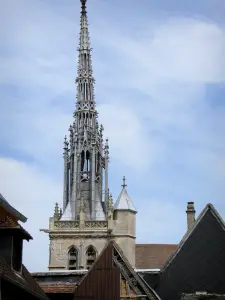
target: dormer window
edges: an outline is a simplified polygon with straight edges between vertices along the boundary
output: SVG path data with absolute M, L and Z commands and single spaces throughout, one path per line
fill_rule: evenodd
M 86 265 L 87 269 L 91 269 L 90 268 L 94 263 L 96 259 L 96 252 L 93 246 L 89 246 L 86 252 Z
M 69 250 L 68 255 L 68 269 L 71 270 L 77 270 L 78 262 L 78 252 L 76 248 L 74 247 L 73 247 Z
M 19 237 L 14 236 L 13 239 L 12 263 L 12 267 L 15 271 L 20 272 L 21 272 L 22 262 L 22 256 L 23 240 Z

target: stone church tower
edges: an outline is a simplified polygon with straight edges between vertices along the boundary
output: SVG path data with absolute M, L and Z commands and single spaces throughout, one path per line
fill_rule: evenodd
M 78 62 L 78 72 L 76 80 L 77 90 L 77 101 L 74 116 L 73 124 L 69 126 L 69 141 L 65 136 L 64 145 L 64 178 L 63 205 L 61 210 L 56 203 L 54 216 L 50 218 L 49 225 L 49 229 L 41 230 L 49 234 L 50 241 L 49 256 L 49 270 L 62 269 L 68 269 L 72 270 L 81 269 L 88 269 L 93 263 L 104 247 L 108 240 L 113 238 L 118 244 L 131 264 L 135 267 L 135 243 L 136 221 L 136 211 L 126 189 L 125 178 L 123 179 L 122 190 L 114 206 L 112 198 L 109 194 L 108 183 L 108 169 L 109 151 L 108 140 L 103 141 L 103 126 L 98 124 L 98 114 L 96 108 L 94 94 L 94 80 L 92 66 L 91 55 L 86 8 L 86 0 L 81 0 L 81 9 L 80 34 L 78 52 L 79 57 Z

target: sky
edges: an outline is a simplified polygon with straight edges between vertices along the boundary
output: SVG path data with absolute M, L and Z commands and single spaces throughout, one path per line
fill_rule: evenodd
M 187 228 L 185 211 L 188 201 L 194 201 L 197 216 L 208 203 L 212 203 L 225 219 L 225 18 L 225 0 L 141 0 L 88 0 L 87 6 L 94 74 L 96 81 L 95 94 L 99 118 L 105 129 L 104 135 L 109 138 L 110 156 L 109 186 L 115 202 L 121 190 L 122 176 L 127 178 L 127 189 L 137 209 L 137 243 L 179 243 Z M 49 217 L 53 216 L 55 201 L 62 205 L 63 187 L 63 140 L 73 119 L 76 96 L 75 80 L 77 67 L 77 52 L 80 18 L 80 0 L 0 0 L 0 191 L 11 204 L 29 219 L 23 226 L 35 239 L 24 245 L 24 263 L 30 271 L 46 271 L 48 266 L 49 242 L 47 234 L 40 232 L 39 228 L 48 228 Z

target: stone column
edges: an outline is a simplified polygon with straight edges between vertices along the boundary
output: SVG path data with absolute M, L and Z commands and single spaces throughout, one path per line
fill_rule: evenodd
M 85 259 L 84 255 L 85 257 L 84 250 L 84 243 L 82 239 L 80 242 L 80 249 L 79 254 L 80 252 L 79 259 L 79 269 L 84 269 L 84 257 Z
M 92 154 L 92 160 L 91 177 L 91 214 L 90 214 L 92 219 L 95 220 L 95 216 L 96 214 L 95 209 L 96 211 L 95 204 L 95 200 L 96 196 L 95 194 L 96 176 L 96 172 L 95 168 L 96 162 L 95 148 L 95 144 L 93 145 Z
M 105 152 L 105 179 L 104 177 L 105 181 L 105 197 L 104 201 L 105 201 L 106 212 L 107 212 L 108 206 L 108 197 L 109 199 L 108 190 L 108 168 L 109 152 L 108 139 L 106 139 Z
M 64 144 L 64 151 L 63 156 L 64 154 L 64 182 L 63 199 L 63 212 L 64 212 L 68 202 L 68 171 L 68 142 L 66 137 L 65 135 Z
M 79 209 L 75 206 L 77 206 L 77 173 L 78 169 L 77 160 L 77 155 L 75 150 L 74 157 L 74 162 L 73 160 L 74 165 L 73 170 L 74 174 L 73 175 L 73 181 L 72 194 L 71 201 L 72 211 L 73 219 L 77 219 L 77 215 L 78 211 L 76 210 Z

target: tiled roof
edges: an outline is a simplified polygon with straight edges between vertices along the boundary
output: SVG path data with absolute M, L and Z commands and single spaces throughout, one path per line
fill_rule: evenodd
M 14 220 L 8 216 L 6 216 L 6 218 L 2 223 L 0 220 L 0 227 L 3 228 L 15 228 L 19 227 L 19 226 L 18 222 Z
M 11 282 L 14 285 L 20 286 L 23 289 L 36 296 L 37 298 L 41 299 L 48 300 L 48 298 L 45 294 L 41 288 L 32 277 L 31 275 L 25 267 L 26 266 L 22 265 L 22 270 L 21 274 L 18 273 L 13 270 L 1 256 L 0 257 L 0 276 L 1 278 Z
M 14 216 L 19 220 L 25 223 L 27 220 L 28 219 L 24 216 L 22 214 L 9 204 L 9 203 L 0 192 L 0 211 L 2 207 L 7 211 Z
M 176 250 L 178 246 L 179 245 L 173 244 L 136 244 L 136 269 L 161 269 L 169 258 Z
M 0 222 L 0 229 L 15 229 L 21 232 L 24 236 L 26 240 L 28 240 L 33 239 L 31 235 L 22 227 L 19 223 L 8 216 L 7 216 L 5 221 L 4 222 Z
M 33 278 L 38 282 L 39 286 L 43 289 L 45 293 L 50 293 L 48 294 L 55 293 L 74 293 L 76 287 L 81 281 L 84 276 L 87 272 L 87 270 L 57 270 L 59 271 L 38 272 L 32 273 Z
M 220 225 L 223 230 L 225 230 L 225 225 L 224 221 L 218 212 L 215 208 L 211 203 L 210 203 L 206 205 L 206 206 L 202 211 L 196 220 L 193 224 L 191 228 L 187 231 L 182 239 L 176 249 L 171 256 L 164 266 L 162 272 L 169 266 L 178 253 L 182 248 L 183 246 L 199 225 L 200 221 L 204 218 L 207 212 L 211 212 L 212 214 Z
M 41 287 L 46 294 L 62 293 L 74 293 L 75 289 L 77 285 L 78 284 L 72 283 L 58 283 L 60 284 L 54 283 L 56 284 L 40 284 Z

